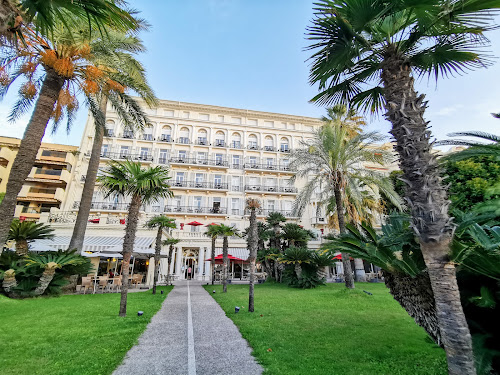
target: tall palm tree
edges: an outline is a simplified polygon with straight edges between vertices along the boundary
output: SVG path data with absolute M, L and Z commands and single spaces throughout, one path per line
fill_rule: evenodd
M 349 1 L 337 0 L 320 0 L 317 5 L 317 15 L 309 29 L 310 49 L 314 50 L 310 78 L 311 83 L 319 83 L 320 93 L 311 100 L 319 104 L 352 104 L 373 112 L 385 109 L 385 116 L 392 124 L 391 133 L 395 139 L 406 186 L 406 196 L 413 220 L 413 228 L 418 236 L 433 288 L 450 374 L 475 374 L 471 337 L 460 300 L 453 261 L 449 261 L 450 244 L 453 236 L 453 225 L 448 213 L 449 201 L 439 173 L 436 155 L 431 154 L 431 134 L 424 116 L 427 105 L 424 95 L 418 95 L 414 86 L 414 76 L 433 75 L 437 79 L 441 75 L 447 76 L 488 65 L 489 61 L 482 49 L 488 42 L 483 33 L 494 28 L 494 15 L 499 13 L 500 5 L 499 1 L 469 0 L 400 1 L 386 0 Z
M 271 226 L 274 236 L 274 238 L 271 238 L 271 242 L 270 246 L 275 248 L 278 249 L 280 248 L 280 239 L 281 223 L 287 222 L 286 221 L 286 217 L 282 214 L 279 212 L 272 212 L 268 214 L 268 215 L 265 219 L 268 225 Z
M 256 214 L 256 210 L 260 208 L 260 202 L 255 199 L 248 199 L 246 203 L 246 207 L 250 212 L 250 216 L 249 221 L 250 223 L 247 240 L 248 241 L 249 255 L 248 260 L 250 264 L 250 274 L 249 297 L 249 303 L 248 312 L 254 312 L 254 293 L 255 271 L 256 266 L 255 266 L 257 254 L 258 244 L 258 230 Z
M 216 241 L 217 237 L 221 234 L 220 227 L 219 225 L 209 225 L 207 230 L 205 233 L 205 235 L 211 238 L 211 268 L 212 272 L 211 279 L 212 285 L 214 285 L 215 279 L 215 257 Z
M 170 275 L 170 270 L 173 253 L 173 251 L 174 245 L 178 244 L 181 240 L 180 239 L 172 238 L 168 238 L 162 242 L 162 245 L 167 246 L 169 246 L 169 248 L 167 270 L 167 280 Z
M 139 213 L 141 205 L 156 202 L 160 199 L 165 198 L 172 197 L 173 194 L 168 183 L 169 177 L 168 175 L 169 171 L 159 166 L 155 167 L 142 168 L 140 162 L 127 161 L 120 162 L 115 161 L 108 163 L 108 167 L 102 171 L 103 175 L 98 177 L 97 181 L 101 184 L 101 189 L 104 193 L 106 198 L 118 195 L 126 198 L 130 198 L 130 202 L 127 219 L 122 253 L 123 257 L 122 268 L 122 285 L 119 316 L 126 316 L 128 286 L 129 266 L 135 240 Z
M 112 54 L 94 56 L 93 62 L 109 76 L 113 78 L 110 82 L 105 84 L 95 96 L 99 104 L 99 115 L 95 119 L 95 135 L 86 173 L 84 185 L 80 201 L 79 208 L 70 243 L 68 248 L 82 251 L 84 239 L 91 207 L 97 174 L 99 167 L 103 142 L 105 134 L 105 122 L 108 100 L 115 109 L 125 127 L 130 129 L 143 128 L 149 121 L 147 117 L 136 100 L 124 92 L 112 90 L 118 84 L 137 93 L 150 106 L 155 104 L 156 100 L 152 91 L 147 82 L 144 69 L 140 63 L 134 58 L 134 54 L 145 51 L 141 40 L 134 36 L 126 35 L 112 30 L 107 33 L 106 38 L 93 38 L 89 34 L 89 39 L 93 40 L 93 45 L 97 46 L 101 43 L 106 45 L 110 43 L 115 46 Z
M 445 156 L 448 160 L 457 161 L 466 159 L 471 157 L 484 156 L 489 156 L 500 157 L 500 136 L 493 134 L 480 131 L 464 131 L 462 132 L 457 132 L 446 134 L 450 137 L 470 137 L 479 139 L 480 140 L 473 139 L 475 140 L 453 139 L 443 140 L 435 142 L 436 145 L 443 145 L 466 146 L 469 147 L 459 152 L 451 153 Z M 488 141 L 486 143 L 482 141 Z
M 72 33 L 59 24 L 49 38 L 31 31 L 26 37 L 28 44 L 21 50 L 14 47 L 7 51 L 0 62 L 0 94 L 4 95 L 19 77 L 25 77 L 26 81 L 19 90 L 20 98 L 14 107 L 9 118 L 12 122 L 28 110 L 36 100 L 32 116 L 27 126 L 9 176 L 4 199 L 0 204 L 0 209 L 4 214 L 0 219 L 0 243 L 5 243 L 17 201 L 17 196 L 32 168 L 49 120 L 54 119 L 54 132 L 65 117 L 67 121 L 67 130 L 71 127 L 78 105 L 76 93 L 80 91 L 85 94 L 86 101 L 95 118 L 100 118 L 101 124 L 105 121 L 93 97 L 102 86 L 109 85 L 111 91 L 122 92 L 124 88 L 119 82 L 115 82 L 104 70 L 95 65 L 93 61 L 100 60 L 114 53 L 115 45 L 103 43 L 91 44 L 86 33 Z M 74 27 L 78 30 L 79 23 Z
M 223 292 L 226 293 L 227 291 L 227 287 L 228 269 L 229 265 L 228 252 L 228 238 L 231 236 L 239 236 L 239 231 L 234 227 L 230 227 L 223 224 L 219 225 L 220 234 L 223 238 L 223 271 L 222 276 L 223 288 Z
M 11 39 L 17 33 L 22 33 L 22 26 L 30 23 L 34 25 L 35 29 L 43 34 L 49 34 L 57 23 L 62 23 L 65 27 L 70 28 L 73 24 L 68 19 L 76 17 L 88 23 L 92 27 L 105 33 L 106 27 L 113 27 L 126 30 L 134 27 L 137 21 L 131 16 L 135 12 L 121 8 L 127 3 L 108 0 L 84 0 L 76 1 L 54 0 L 36 1 L 38 0 L 5 0 L 0 3 L 0 43 L 3 38 Z
M 155 244 L 155 249 L 154 262 L 155 260 L 154 269 L 154 279 L 153 283 L 152 294 L 156 294 L 156 288 L 158 280 L 159 273 L 160 251 L 161 253 L 162 239 L 163 231 L 167 228 L 171 228 L 175 229 L 177 226 L 174 219 L 162 215 L 151 217 L 151 219 L 144 225 L 148 228 L 153 229 L 157 228 L 157 232 Z
M 336 214 L 338 226 L 340 233 L 345 233 L 346 218 L 355 221 L 358 217 L 355 206 L 363 207 L 362 200 L 367 191 L 376 192 L 381 191 L 394 202 L 396 206 L 401 207 L 401 200 L 393 189 L 391 181 L 378 172 L 364 168 L 367 163 L 383 165 L 390 161 L 391 155 L 386 151 L 374 145 L 384 139 L 376 132 L 360 133 L 353 136 L 348 136 L 349 128 L 338 123 L 326 122 L 314 135 L 311 141 L 302 143 L 303 148 L 295 150 L 292 154 L 291 166 L 295 167 L 297 171 L 295 178 L 304 178 L 311 177 L 299 193 L 295 202 L 295 213 L 301 215 L 307 205 L 311 200 L 315 191 L 319 191 L 317 195 L 319 208 L 325 206 Z M 350 262 L 348 254 L 343 254 L 342 259 L 346 288 L 354 288 L 354 281 Z M 364 279 L 364 268 L 358 263 L 356 269 L 358 273 L 358 279 Z
M 333 106 L 326 108 L 327 114 L 326 116 L 322 116 L 321 119 L 324 123 L 328 123 L 337 124 L 340 126 L 346 127 L 348 136 L 354 136 L 362 132 L 362 127 L 366 126 L 366 122 L 363 116 L 360 116 L 357 112 L 354 107 L 348 107 L 343 104 L 337 104 Z
M 11 224 L 8 239 L 15 241 L 16 253 L 20 255 L 27 255 L 29 248 L 29 242 L 39 239 L 52 239 L 54 236 L 52 228 L 46 224 L 29 221 L 24 221 L 22 222 L 17 219 L 14 219 Z

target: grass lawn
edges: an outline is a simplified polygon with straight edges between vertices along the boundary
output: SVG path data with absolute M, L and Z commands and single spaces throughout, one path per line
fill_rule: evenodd
M 346 290 L 343 284 L 331 284 L 311 290 L 300 290 L 277 284 L 267 283 L 255 286 L 255 313 L 248 313 L 248 285 L 228 285 L 228 294 L 223 294 L 221 285 L 205 287 L 235 323 L 253 348 L 253 353 L 266 370 L 265 374 L 335 375 L 339 374 L 368 375 L 382 374 L 386 375 L 407 374 L 447 374 L 445 352 L 428 340 L 425 331 L 416 325 L 389 293 L 384 284 L 356 283 L 356 290 Z M 245 306 L 238 314 L 234 313 L 234 306 Z M 365 294 L 363 290 L 370 291 L 373 295 Z M 214 288 L 217 294 L 211 294 Z
M 135 343 L 153 316 L 158 310 L 172 287 L 158 287 L 166 293 L 152 296 L 151 291 L 128 294 L 128 316 L 124 318 L 118 317 L 120 294 L 70 295 L 58 297 L 46 297 L 22 300 L 15 300 L 0 296 L 0 374 L 5 375 L 12 374 L 21 375 L 46 374 L 54 375 L 109 374 L 120 364 L 126 353 Z M 145 311 L 142 317 L 136 316 L 139 310 Z

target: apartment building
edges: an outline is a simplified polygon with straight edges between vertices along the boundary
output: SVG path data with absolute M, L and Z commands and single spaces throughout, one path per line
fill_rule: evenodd
M 59 209 L 64 201 L 68 193 L 67 187 L 71 180 L 72 171 L 77 159 L 77 147 L 65 145 L 46 143 L 42 143 L 32 170 L 18 195 L 15 216 L 24 220 L 38 220 L 41 214 L 55 209 Z M 17 154 L 21 140 L 16 138 L 4 137 L 0 137 L 0 193 L 4 193 L 13 162 Z

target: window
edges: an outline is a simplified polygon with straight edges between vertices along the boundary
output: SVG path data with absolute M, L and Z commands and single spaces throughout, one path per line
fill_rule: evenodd
M 190 118 L 190 112 L 184 111 L 183 114 L 183 118 Z
M 248 149 L 255 150 L 259 149 L 258 148 L 257 138 L 255 134 L 254 136 L 253 134 L 249 136 L 249 138 Z
M 290 169 L 289 165 L 290 163 L 289 159 L 282 159 L 281 161 L 282 169 L 284 170 L 288 170 Z
M 152 126 L 148 126 L 144 128 L 143 139 L 146 140 L 152 141 L 153 139 L 153 128 Z
M 248 119 L 247 124 L 248 122 L 248 126 L 249 125 L 257 126 L 258 124 L 258 120 L 256 119 Z
M 208 162 L 207 163 L 207 158 L 208 154 L 205 152 L 198 152 L 197 157 L 197 162 L 200 164 L 206 165 Z
M 233 211 L 239 209 L 239 198 L 232 198 L 231 203 L 231 207 Z
M 241 191 L 240 182 L 240 177 L 236 176 L 233 176 L 231 182 L 232 180 L 232 190 L 235 191 Z
M 240 159 L 240 155 L 233 155 L 232 158 L 232 167 L 235 168 L 240 168 L 240 164 L 241 160 Z
M 266 161 L 266 165 L 268 169 L 274 169 L 274 159 L 272 158 L 267 158 Z
M 202 185 L 204 181 L 204 175 L 201 173 L 196 173 L 195 178 L 195 187 L 202 187 Z
M 113 122 L 115 121 L 109 120 L 107 121 L 106 122 L 106 126 L 105 124 L 106 131 L 105 135 L 109 137 L 113 137 L 114 135 L 114 129 L 115 123 Z
M 181 197 L 179 196 L 174 198 L 174 206 L 180 209 L 182 202 Z
M 225 136 L 223 132 L 221 131 L 217 131 L 217 132 L 215 135 L 215 146 L 220 147 L 224 147 L 225 145 Z
M 233 133 L 231 137 L 231 147 L 234 148 L 241 148 L 241 135 L 238 133 Z
M 217 188 L 222 188 L 222 175 L 214 175 L 214 187 Z
M 214 197 L 213 199 L 212 208 L 212 212 L 215 213 L 222 213 L 220 212 L 221 202 L 221 198 L 219 197 Z
M 207 131 L 204 129 L 202 129 L 198 131 L 198 144 L 203 145 L 208 145 L 207 135 Z
M 160 149 L 159 156 L 159 163 L 162 164 L 166 164 L 168 159 L 169 151 L 170 150 L 164 149 Z
M 272 151 L 274 150 L 273 143 L 274 143 L 272 137 L 270 136 L 266 136 L 264 140 L 264 150 L 267 151 Z
M 276 180 L 272 178 L 267 178 L 266 181 L 266 190 L 269 191 L 276 191 Z
M 151 149 L 142 147 L 140 150 L 140 154 L 139 158 L 142 160 L 149 160 L 150 158 L 150 150 Z
M 291 130 L 295 130 L 295 124 L 288 124 L 288 129 Z
M 185 127 L 184 127 L 180 129 L 180 134 L 179 143 L 184 144 L 189 144 L 189 129 Z
M 232 123 L 237 124 L 241 124 L 241 118 L 235 117 L 232 118 Z
M 183 150 L 179 150 L 181 151 L 178 151 L 178 161 L 181 162 L 185 162 L 187 158 L 187 151 Z
M 162 129 L 161 141 L 170 142 L 171 142 L 171 127 L 169 126 L 164 126 Z
M 164 110 L 164 116 L 170 117 L 174 117 L 174 111 L 172 110 Z
M 249 158 L 249 163 L 252 168 L 257 167 L 257 157 L 253 156 L 252 156 L 250 157 Z
M 220 122 L 224 122 L 224 116 L 223 115 L 219 115 L 218 117 L 218 121 Z
M 280 151 L 283 152 L 289 152 L 289 142 L 287 138 L 282 138 L 280 142 Z
M 129 154 L 129 146 L 121 146 L 120 151 L 120 158 L 126 158 Z
M 223 165 L 223 155 L 221 154 L 216 154 L 215 161 L 216 161 L 216 165 Z
M 107 144 L 103 144 L 101 150 L 101 157 L 107 157 L 109 152 L 109 145 Z
M 185 172 L 177 172 L 174 186 L 184 186 L 184 182 Z
M 198 196 L 194 197 L 194 206 L 197 208 L 201 208 L 202 204 L 202 197 Z M 195 227 L 194 225 L 193 227 Z
M 258 181 L 257 177 L 250 177 L 249 180 L 250 189 L 253 190 L 258 190 Z
M 209 119 L 209 114 L 200 114 L 200 120 L 208 121 Z
M 273 200 L 268 200 L 267 203 L 267 208 L 269 212 L 273 212 L 275 209 L 275 201 Z

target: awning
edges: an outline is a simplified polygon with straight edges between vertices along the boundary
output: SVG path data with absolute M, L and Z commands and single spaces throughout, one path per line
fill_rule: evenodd
M 228 249 L 228 253 L 229 253 L 236 257 L 244 260 L 245 262 L 248 258 L 249 254 L 249 250 L 246 248 L 241 248 L 229 247 Z M 215 250 L 216 257 L 222 254 L 222 248 L 216 248 L 216 252 Z M 208 250 L 208 254 L 211 254 L 211 249 L 209 248 Z
M 107 253 L 121 252 L 123 244 L 123 236 L 118 237 L 102 236 L 85 236 L 82 252 L 109 252 Z M 66 250 L 69 245 L 71 237 L 67 236 L 57 236 L 52 239 L 42 239 L 36 240 L 30 243 L 30 248 L 34 251 L 38 251 L 37 248 L 42 248 L 44 249 L 39 251 L 45 251 L 49 248 L 54 251 L 59 250 Z M 134 252 L 145 254 L 154 253 L 154 237 L 136 237 L 134 245 Z

